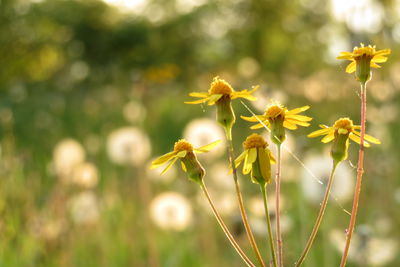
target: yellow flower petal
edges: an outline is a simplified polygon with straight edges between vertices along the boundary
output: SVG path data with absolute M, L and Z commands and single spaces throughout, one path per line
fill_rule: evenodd
M 249 117 L 241 116 L 240 116 L 242 119 L 250 122 L 258 122 L 266 120 L 265 116 L 261 115 L 258 115 Z
M 354 61 L 350 63 L 346 68 L 346 72 L 349 73 L 353 73 L 356 69 L 356 62 Z
M 271 164 L 276 164 L 276 160 L 274 156 L 271 151 L 267 148 L 265 150 L 269 156 Z
M 310 126 L 310 123 L 302 121 L 295 120 L 291 119 L 287 119 L 287 121 L 293 124 L 306 127 Z
M 245 158 L 245 160 L 243 168 L 243 174 L 247 174 L 251 171 L 252 165 L 257 158 L 257 149 L 255 148 L 251 148 L 248 152 Z
M 257 129 L 264 128 L 264 125 L 260 123 L 256 124 L 250 127 L 250 129 L 254 129 L 252 130 Z M 267 126 L 269 126 L 269 124 L 265 123 L 263 123 Z
M 326 143 L 327 143 L 331 142 L 334 138 L 334 132 L 330 132 L 329 134 L 324 137 L 321 141 L 321 142 Z
M 155 160 L 153 162 L 152 160 L 151 167 L 149 168 L 153 169 L 156 168 L 170 160 L 177 155 L 175 151 L 171 151 L 173 152 L 170 152 L 161 156 Z
M 353 53 L 351 52 L 340 52 L 340 54 L 337 58 L 336 56 L 336 59 L 343 59 L 352 60 L 353 56 Z
M 312 138 L 327 134 L 334 131 L 333 129 L 329 128 L 323 128 L 325 129 L 321 129 L 313 132 L 307 135 L 307 137 Z
M 197 148 L 194 149 L 195 152 L 200 153 L 208 152 L 221 142 L 221 140 L 216 140 L 218 141 L 215 141 L 207 145 Z
M 381 68 L 381 66 L 371 61 L 370 66 L 374 68 Z
M 289 114 L 291 115 L 286 115 L 285 118 L 288 118 L 293 119 L 299 121 L 307 122 L 312 120 L 312 118 L 307 116 L 301 115 L 297 115 Z
M 181 162 L 181 167 L 184 172 L 188 172 L 187 171 L 186 167 L 182 161 Z
M 350 139 L 359 144 L 361 144 L 361 140 L 360 137 L 359 137 L 352 133 L 350 133 L 349 136 Z M 365 141 L 364 142 L 364 146 L 366 147 L 370 147 L 369 143 Z
M 235 167 L 237 168 L 245 158 L 248 152 L 248 150 L 243 151 L 237 158 L 236 158 L 234 162 L 235 162 Z
M 199 98 L 206 98 L 210 95 L 208 93 L 200 92 L 192 92 L 188 94 L 190 95 L 188 96 Z
M 263 148 L 258 148 L 259 163 L 261 172 L 261 174 L 266 181 L 267 183 L 271 182 L 271 167 L 270 160 L 267 153 L 266 152 Z
M 376 51 L 374 55 L 375 56 L 389 55 L 391 53 L 391 49 L 381 49 L 383 50 Z
M 307 105 L 308 106 L 305 106 L 297 108 L 294 109 L 286 112 L 286 115 L 291 115 L 300 113 L 309 109 L 311 107 Z
M 386 62 L 388 58 L 384 56 L 376 56 L 370 61 L 373 62 L 378 63 L 382 63 Z
M 372 143 L 377 144 L 381 144 L 381 141 L 378 139 L 367 134 L 365 134 L 364 137 L 365 140 Z M 354 134 L 358 136 L 360 136 L 361 133 L 356 131 L 353 131 Z
M 178 152 L 176 156 L 179 158 L 183 158 L 187 155 L 187 151 L 185 150 Z
M 287 120 L 286 119 L 283 123 L 283 126 L 286 128 L 290 130 L 294 130 L 298 128 L 295 124 Z
M 206 98 L 193 101 L 186 101 L 183 103 L 188 104 L 199 104 L 207 102 L 209 99 L 208 97 Z
M 161 173 L 162 176 L 166 171 L 170 169 L 173 164 L 178 160 L 178 157 L 175 157 L 167 166 Z

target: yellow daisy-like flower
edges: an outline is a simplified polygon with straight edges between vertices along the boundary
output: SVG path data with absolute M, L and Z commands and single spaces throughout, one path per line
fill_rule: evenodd
M 204 146 L 198 148 L 194 148 L 192 144 L 183 139 L 181 139 L 175 143 L 173 151 L 163 155 L 158 158 L 151 163 L 151 169 L 157 168 L 168 162 L 170 162 L 162 172 L 161 175 L 163 174 L 179 159 L 181 160 L 181 164 L 182 170 L 188 174 L 189 178 L 197 182 L 201 181 L 205 174 L 205 170 L 198 161 L 195 153 L 201 153 L 208 152 L 218 144 L 220 140 L 216 141 Z
M 305 106 L 295 109 L 289 110 L 284 106 L 276 102 L 268 107 L 262 115 L 257 115 L 249 117 L 241 116 L 241 118 L 247 121 L 252 122 L 259 122 L 249 128 L 256 129 L 263 128 L 264 124 L 271 128 L 271 138 L 274 143 L 282 143 L 285 138 L 285 134 L 284 127 L 290 130 L 294 130 L 301 126 L 308 127 L 312 118 L 307 116 L 301 115 L 297 115 L 300 113 L 309 109 L 309 106 Z
M 377 63 L 383 63 L 387 61 L 387 57 L 392 51 L 389 49 L 376 50 L 376 47 L 371 45 L 365 46 L 361 42 L 360 47 L 354 47 L 353 52 L 341 52 L 337 59 L 341 59 L 350 60 L 351 62 L 346 68 L 346 73 L 352 73 L 356 71 L 356 75 L 359 80 L 365 82 L 369 80 L 370 76 L 370 67 L 374 68 L 378 68 L 382 67 Z
M 258 86 L 253 87 L 250 91 L 246 89 L 241 91 L 235 91 L 229 83 L 222 79 L 221 80 L 218 76 L 214 77 L 209 89 L 208 92 L 193 92 L 188 95 L 196 98 L 202 98 L 194 101 L 187 101 L 183 103 L 188 104 L 199 104 L 203 103 L 208 102 L 208 105 L 213 105 L 219 100 L 223 97 L 229 97 L 231 100 L 239 98 L 249 99 L 248 100 L 254 101 L 257 99 L 251 94 L 258 89 Z
M 271 162 L 273 165 L 276 161 L 270 150 L 268 148 L 268 144 L 263 137 L 257 134 L 249 135 L 243 144 L 244 149 L 243 153 L 239 155 L 235 161 L 235 167 L 237 168 L 244 161 L 242 173 L 246 175 L 251 172 L 251 178 L 253 182 L 262 185 L 264 185 L 271 182 Z
M 325 135 L 320 142 L 327 143 L 334 141 L 331 153 L 335 160 L 341 161 L 347 158 L 347 151 L 349 143 L 349 139 L 359 144 L 361 143 L 359 130 L 362 128 L 358 125 L 354 125 L 352 120 L 348 118 L 341 118 L 336 121 L 332 127 L 329 127 L 325 125 L 320 125 L 321 129 L 313 132 L 308 135 L 308 137 L 312 138 L 320 136 Z M 368 142 L 376 144 L 380 144 L 381 143 L 378 139 L 366 134 L 365 133 L 364 140 L 364 146 L 369 148 L 370 144 Z

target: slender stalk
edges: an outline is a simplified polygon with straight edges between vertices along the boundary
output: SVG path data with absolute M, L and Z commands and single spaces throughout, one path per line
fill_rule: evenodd
M 265 267 L 266 266 L 264 262 L 255 240 L 254 236 L 252 232 L 244 206 L 243 199 L 241 193 L 237 175 L 237 171 L 236 167 L 234 163 L 234 152 L 231 132 L 228 130 L 226 130 L 226 133 L 228 145 L 228 152 L 230 161 L 232 168 L 232 172 L 235 185 L 235 188 L 239 206 L 240 211 L 243 224 L 245 228 L 248 239 L 252 247 L 261 266 Z
M 276 267 L 277 267 L 277 261 L 276 256 L 274 243 L 272 230 L 271 223 L 268 206 L 267 196 L 266 187 L 262 185 L 260 185 L 260 188 L 263 196 L 265 212 L 266 219 L 267 223 L 269 242 L 270 247 L 273 261 L 273 266 Z
M 281 232 L 280 221 L 280 195 L 281 163 L 281 145 L 277 145 L 277 158 L 276 179 L 276 238 L 277 246 L 278 266 L 281 267 L 283 266 L 283 244 Z
M 340 265 L 340 267 L 345 267 L 347 259 L 350 246 L 351 239 L 354 231 L 355 226 L 359 200 L 361 190 L 363 170 L 364 160 L 364 141 L 366 125 L 366 83 L 361 83 L 361 123 L 360 140 L 359 155 L 358 162 L 357 175 L 354 196 L 352 210 L 349 225 L 347 229 L 346 242 L 345 246 Z
M 317 217 L 313 228 L 309 238 L 303 251 L 299 259 L 295 264 L 296 267 L 299 267 L 304 261 L 313 243 L 316 236 L 321 223 L 329 198 L 331 188 L 333 181 L 334 174 L 338 163 L 339 162 L 335 161 L 334 160 L 333 165 L 328 181 L 323 200 Z
M 204 181 L 200 186 L 203 192 L 207 199 L 215 217 L 223 231 L 226 236 L 236 251 L 246 264 L 246 265 L 252 267 L 256 267 L 243 251 L 237 243 L 227 227 L 216 209 L 205 185 Z

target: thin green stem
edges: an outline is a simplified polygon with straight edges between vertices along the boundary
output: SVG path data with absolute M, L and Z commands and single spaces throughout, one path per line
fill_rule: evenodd
M 280 217 L 280 193 L 281 171 L 281 145 L 277 145 L 277 158 L 276 179 L 276 230 L 276 238 L 277 246 L 278 266 L 281 267 L 283 266 L 283 244 L 281 232 Z
M 357 175 L 354 196 L 351 215 L 349 225 L 347 229 L 346 242 L 345 246 L 340 265 L 340 267 L 345 267 L 347 259 L 351 241 L 355 226 L 358 208 L 359 199 L 361 190 L 363 170 L 364 160 L 364 143 L 366 124 L 366 83 L 361 83 L 361 123 L 360 140 L 359 155 L 358 162 Z
M 301 266 L 305 259 L 314 241 L 320 226 L 324 213 L 326 209 L 329 198 L 330 193 L 334 175 L 338 162 L 334 160 L 333 165 L 328 181 L 323 200 L 321 204 L 321 206 L 313 228 L 309 238 L 303 251 L 299 259 L 295 264 L 296 267 L 297 267 Z
M 263 196 L 265 212 L 266 220 L 267 221 L 268 235 L 269 243 L 271 251 L 273 262 L 273 266 L 276 267 L 277 267 L 277 262 L 274 243 L 272 230 L 271 223 L 268 206 L 267 196 L 266 187 L 262 185 L 260 185 L 260 188 Z
M 239 206 L 240 211 L 243 224 L 245 228 L 248 239 L 261 266 L 265 267 L 266 266 L 259 250 L 249 223 L 247 215 L 245 210 L 242 196 L 238 180 L 236 167 L 234 163 L 234 151 L 232 139 L 232 135 L 230 130 L 226 129 L 226 133 L 228 146 L 228 152 L 230 161 L 232 168 L 233 179 L 235 184 L 235 188 Z
M 205 185 L 203 181 L 200 185 L 201 188 L 208 201 L 211 208 L 215 217 L 224 233 L 236 251 L 246 264 L 246 265 L 252 267 L 256 267 L 243 251 L 235 240 L 234 238 L 225 224 L 222 218 L 216 209 Z

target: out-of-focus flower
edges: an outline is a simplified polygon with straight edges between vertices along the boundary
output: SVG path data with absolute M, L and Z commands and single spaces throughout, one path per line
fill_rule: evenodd
M 181 139 L 175 143 L 173 151 L 163 155 L 152 162 L 151 168 L 157 168 L 168 162 L 170 163 L 167 166 L 162 172 L 161 174 L 165 173 L 179 158 L 181 161 L 181 166 L 183 171 L 187 173 L 189 178 L 195 182 L 200 183 L 205 174 L 205 170 L 197 159 L 195 152 L 200 153 L 208 152 L 220 142 L 219 140 L 204 146 L 197 148 L 193 148 L 193 145 L 183 139 Z
M 91 188 L 95 187 L 98 183 L 98 171 L 95 165 L 91 163 L 87 162 L 77 165 L 73 172 L 72 181 L 75 184 L 84 188 Z
M 58 143 L 55 147 L 53 151 L 53 161 L 54 169 L 57 175 L 62 179 L 67 180 L 71 175 L 74 168 L 85 160 L 85 152 L 83 147 L 80 143 L 75 140 L 71 139 L 64 139 Z
M 234 189 L 234 183 L 232 183 L 232 177 L 230 173 L 229 174 L 229 169 L 227 165 L 226 164 L 221 162 L 217 162 L 211 166 L 209 171 L 208 172 L 209 175 L 216 187 L 223 189 L 231 190 Z M 207 209 L 209 209 L 209 206 L 207 206 Z
M 84 191 L 72 197 L 68 202 L 69 209 L 71 218 L 74 223 L 84 225 L 92 225 L 97 223 L 99 219 L 100 215 L 98 199 L 94 192 L 90 191 Z
M 139 102 L 135 101 L 131 101 L 124 105 L 123 110 L 123 115 L 126 120 L 131 123 L 141 122 L 141 121 L 145 119 L 146 115 L 146 110 L 144 106 Z
M 370 78 L 370 67 L 377 68 L 381 67 L 376 63 L 383 63 L 387 61 L 387 55 L 391 54 L 391 49 L 385 49 L 376 51 L 375 46 L 370 45 L 365 47 L 361 42 L 361 47 L 354 47 L 353 52 L 341 52 L 337 59 L 341 59 L 350 60 L 351 62 L 346 68 L 346 73 L 352 73 L 356 71 L 356 76 L 359 81 L 363 82 L 367 82 Z
M 320 142 L 327 143 L 333 141 L 331 152 L 331 156 L 335 161 L 339 162 L 347 158 L 347 154 L 349 143 L 349 139 L 359 144 L 361 143 L 360 136 L 360 132 L 356 131 L 362 127 L 354 124 L 353 126 L 353 121 L 348 118 L 341 118 L 336 121 L 332 127 L 324 125 L 318 125 L 323 129 L 315 131 L 309 134 L 308 137 L 312 138 L 324 135 L 326 136 Z M 376 144 L 380 144 L 379 140 L 366 134 L 365 135 L 364 147 L 369 147 L 369 142 Z
M 208 153 L 206 158 L 210 158 L 212 159 L 222 155 L 225 151 L 225 133 L 218 125 L 215 121 L 207 118 L 202 119 L 196 119 L 190 122 L 185 128 L 183 136 L 186 140 L 190 140 L 192 144 L 196 147 L 200 147 L 210 143 L 216 140 L 221 140 L 222 145 L 219 146 Z
M 244 161 L 243 168 L 243 174 L 247 174 L 251 172 L 251 178 L 254 183 L 257 183 L 263 186 L 267 183 L 270 183 L 272 179 L 271 176 L 271 163 L 275 163 L 275 159 L 271 152 L 268 148 L 268 144 L 263 137 L 257 134 L 253 134 L 248 136 L 243 144 L 244 150 L 237 158 L 235 161 L 235 169 Z
M 30 226 L 30 230 L 32 233 L 36 238 L 50 242 L 52 242 L 58 239 L 61 234 L 65 231 L 66 225 L 65 221 L 61 219 L 52 218 L 44 217 L 37 217 L 32 220 L 29 226 Z
M 392 238 L 382 238 L 374 237 L 370 228 L 367 226 L 360 225 L 356 230 L 356 231 L 352 238 L 352 245 L 349 251 L 349 259 L 359 263 L 362 266 L 388 266 L 389 263 L 394 260 L 398 253 L 397 253 L 399 244 L 398 241 Z M 330 231 L 330 240 L 339 252 L 341 254 L 345 244 L 346 236 L 344 232 L 337 229 Z
M 310 201 L 317 204 L 321 202 L 323 196 L 325 191 L 325 186 L 331 171 L 332 159 L 328 157 L 312 156 L 304 159 L 304 163 L 307 167 L 308 171 L 303 169 L 301 180 L 301 185 L 304 196 Z M 336 198 L 339 201 L 344 201 L 348 200 L 352 197 L 354 180 L 352 178 L 352 170 L 347 164 L 342 164 L 337 167 L 334 181 L 332 187 L 332 196 Z M 315 177 L 324 182 L 323 186 L 317 181 Z M 314 178 L 310 175 L 309 171 L 315 176 Z
M 141 129 L 134 127 L 124 127 L 114 131 L 108 136 L 107 143 L 107 151 L 110 158 L 114 163 L 121 165 L 126 165 L 139 166 L 145 162 L 149 157 L 151 153 L 151 147 L 150 142 L 148 137 Z
M 191 205 L 187 199 L 183 196 L 175 192 L 166 192 L 159 195 L 152 200 L 150 204 L 150 214 L 151 218 L 156 225 L 162 229 L 166 230 L 170 230 L 181 231 L 187 228 L 190 224 L 192 220 L 192 209 Z
M 256 122 L 258 123 L 250 127 L 252 129 L 259 129 L 264 127 L 264 125 L 270 127 L 271 131 L 271 139 L 275 144 L 280 144 L 286 139 L 285 132 L 285 128 L 292 130 L 296 129 L 300 126 L 308 127 L 312 118 L 302 115 L 297 114 L 309 109 L 309 106 L 305 106 L 291 110 L 289 111 L 286 107 L 276 102 L 270 105 L 265 111 L 263 115 L 257 115 L 249 117 L 241 116 L 241 118 L 247 121 L 252 122 Z

